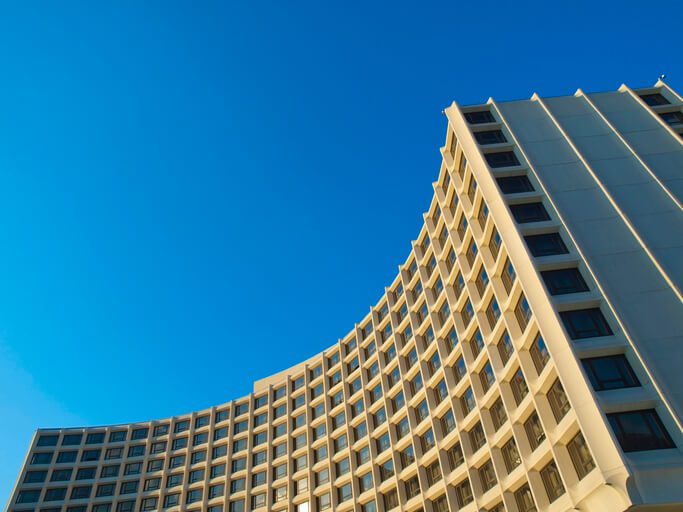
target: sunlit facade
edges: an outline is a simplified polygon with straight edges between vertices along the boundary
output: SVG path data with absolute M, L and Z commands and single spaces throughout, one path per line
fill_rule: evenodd
M 342 340 L 297 366 L 255 383 L 252 394 L 205 410 L 147 422 L 100 427 L 38 430 L 34 437 L 6 510 L 13 512 L 131 512 L 161 510 L 232 512 L 259 510 L 300 512 L 451 511 L 671 511 L 683 509 L 683 310 L 681 292 L 683 269 L 683 118 L 681 97 L 661 81 L 651 88 L 633 90 L 625 85 L 612 92 L 500 102 L 446 108 L 447 131 L 434 195 L 411 253 L 376 305 Z

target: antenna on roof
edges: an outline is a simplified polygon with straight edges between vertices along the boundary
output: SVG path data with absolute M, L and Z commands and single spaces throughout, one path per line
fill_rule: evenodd
M 659 77 L 660 82 L 661 81 L 664 81 L 665 77 L 666 79 L 666 74 L 661 74 Z

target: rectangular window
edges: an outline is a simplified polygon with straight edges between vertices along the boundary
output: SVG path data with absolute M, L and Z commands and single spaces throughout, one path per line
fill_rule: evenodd
M 533 186 L 526 175 L 521 175 L 517 176 L 501 177 L 496 178 L 499 187 L 504 194 L 509 194 L 529 192 L 534 190 Z
M 649 94 L 643 94 L 639 97 L 649 106 L 658 106 L 670 104 L 670 103 L 662 94 L 658 93 L 653 93 Z
M 523 203 L 510 205 L 510 209 L 516 222 L 522 224 L 526 223 L 547 221 L 551 218 L 541 202 L 534 202 L 532 203 Z
M 545 434 L 538 416 L 535 410 L 526 421 L 524 426 L 531 449 L 534 450 L 545 440 Z
M 508 142 L 501 130 L 488 130 L 486 131 L 482 131 L 474 132 L 475 138 L 480 145 L 487 145 Z
M 478 472 L 480 481 L 484 492 L 485 492 L 492 488 L 497 482 L 492 462 L 489 460 L 479 468 Z
M 579 480 L 583 479 L 590 471 L 595 468 L 595 464 L 589 450 L 581 431 L 567 444 L 567 449 L 568 451 Z
M 488 164 L 492 168 L 498 168 L 516 166 L 521 165 L 518 159 L 513 151 L 505 151 L 501 152 L 489 153 L 483 154 Z
M 559 233 L 548 233 L 544 234 L 524 236 L 525 240 L 530 251 L 534 257 L 540 257 L 552 255 L 565 254 L 569 252 Z
M 549 500 L 551 503 L 553 502 L 566 492 L 561 479 L 559 471 L 554 460 L 547 464 L 544 468 L 541 469 L 540 474 L 542 480 Z
M 532 313 L 529 305 L 524 295 L 521 295 L 516 305 L 514 310 L 516 318 L 519 324 L 521 331 L 524 332 L 532 316 Z
M 607 414 L 608 420 L 624 452 L 631 452 L 671 448 L 676 447 L 654 409 L 642 410 Z
M 674 126 L 673 125 L 683 124 L 683 112 L 677 111 L 671 112 L 662 112 L 658 114 L 667 124 Z
M 463 482 L 455 486 L 455 491 L 457 502 L 459 507 L 463 507 L 472 502 L 473 500 L 473 496 L 472 491 L 469 480 L 465 479 Z
M 638 380 L 626 358 L 622 353 L 618 355 L 581 359 L 584 368 L 594 389 L 599 391 L 641 386 Z
M 496 121 L 492 114 L 489 110 L 482 110 L 480 111 L 467 112 L 463 114 L 465 118 L 469 124 L 478 124 L 491 123 Z
M 514 493 L 515 499 L 517 506 L 518 512 L 536 512 L 537 509 L 535 505 L 531 491 L 527 483 Z
M 514 438 L 510 438 L 502 447 L 501 450 L 506 468 L 508 473 L 512 472 L 515 468 L 521 464 L 521 459 Z
M 559 379 L 556 379 L 548 392 L 547 397 L 551 407 L 555 420 L 559 423 L 561 420 L 571 408 L 566 395 Z
M 608 336 L 613 334 L 599 308 L 583 309 L 560 312 L 560 316 L 567 331 L 571 339 L 581 339 L 595 337 Z
M 573 293 L 578 293 L 588 291 L 588 287 L 580 272 L 577 268 L 563 269 L 546 271 L 542 271 L 541 275 L 550 294 L 554 296 Z
M 536 370 L 539 375 L 542 371 L 550 358 L 547 348 L 543 339 L 540 335 L 537 335 L 536 338 L 530 347 L 529 351 Z

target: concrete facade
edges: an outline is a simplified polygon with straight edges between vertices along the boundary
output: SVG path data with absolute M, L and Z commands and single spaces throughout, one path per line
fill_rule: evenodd
M 231 512 L 250 510 L 313 512 L 328 510 L 369 512 L 389 510 L 418 511 L 683 511 L 683 310 L 681 287 L 683 272 L 683 100 L 661 80 L 651 88 L 633 90 L 625 85 L 613 92 L 510 101 L 446 108 L 448 128 L 433 199 L 411 253 L 380 300 L 344 339 L 299 365 L 254 383 L 253 394 L 206 410 L 143 423 L 75 429 L 42 429 L 36 432 L 7 508 L 8 512 L 126 512 L 156 510 Z

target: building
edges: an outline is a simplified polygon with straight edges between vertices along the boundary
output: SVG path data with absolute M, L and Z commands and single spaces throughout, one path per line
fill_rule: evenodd
M 158 510 L 219 511 L 447 511 L 670 511 L 683 509 L 683 310 L 681 292 L 683 268 L 683 127 L 682 98 L 661 80 L 652 88 L 632 90 L 625 85 L 612 92 L 512 101 L 463 107 L 454 104 L 445 111 L 448 126 L 441 167 L 424 225 L 404 265 L 370 313 L 333 346 L 297 366 L 256 383 L 250 395 L 210 409 L 155 421 L 93 428 L 37 430 L 7 508 L 12 512 L 132 512 Z

